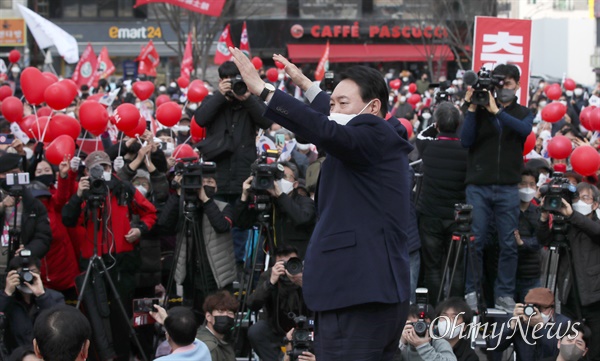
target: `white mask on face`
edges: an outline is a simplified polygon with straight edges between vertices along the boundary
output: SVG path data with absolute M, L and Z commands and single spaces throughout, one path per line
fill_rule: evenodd
M 541 82 L 542 83 L 538 83 L 540 84 L 538 85 L 540 89 L 543 89 L 545 87 L 545 83 Z
M 568 89 L 565 93 L 568 97 L 572 97 L 573 95 L 573 91 L 569 90 Z
M 540 101 L 538 104 L 538 108 L 540 108 L 540 109 L 546 106 L 547 104 L 547 102 L 545 101 Z
M 393 102 L 394 98 L 393 96 L 389 96 L 388 100 L 390 103 Z
M 111 172 L 104 171 L 103 173 L 103 177 L 106 182 L 110 181 L 112 176 Z
M 330 113 L 329 117 L 328 117 L 330 121 L 333 121 L 341 125 L 345 125 L 355 117 L 358 115 L 362 114 L 363 111 L 371 104 L 373 100 L 370 100 L 363 108 L 358 114 L 350 114 L 334 113 Z
M 547 324 L 551 317 L 551 315 L 547 315 L 543 313 L 540 314 L 540 315 L 542 319 L 544 324 Z
M 409 81 L 409 77 L 403 77 L 402 80 L 404 82 L 408 82 Z
M 528 203 L 532 200 L 536 193 L 536 190 L 528 187 L 524 187 L 526 188 L 520 188 L 519 191 L 519 195 L 521 202 Z
M 452 324 L 450 324 L 444 319 L 440 319 L 438 322 L 438 332 L 441 337 L 447 340 L 453 339 L 459 336 L 461 331 L 461 327 L 457 325 L 458 326 L 452 329 Z
M 589 215 L 592 211 L 592 205 L 588 204 L 581 200 L 576 201 L 572 206 L 573 210 L 585 216 Z
M 173 143 L 169 142 L 167 142 L 166 145 L 166 150 L 164 152 L 167 154 L 172 154 L 174 150 L 175 146 Z
M 577 96 L 581 96 L 583 94 L 583 90 L 580 88 L 576 88 L 574 91 L 574 95 Z
M 400 103 L 402 103 L 406 102 L 406 97 L 404 96 L 400 96 L 399 99 Z
M 178 125 L 176 129 L 177 132 L 186 132 L 190 130 L 190 127 L 186 125 Z
M 276 131 L 269 131 L 269 135 L 274 138 L 276 134 Z
M 567 101 L 563 100 L 564 101 L 558 101 L 565 106 L 567 106 Z
M 188 109 L 189 109 L 193 111 L 195 111 L 197 109 L 198 105 L 194 103 L 188 105 Z
M 424 120 L 429 120 L 431 117 L 432 116 L 431 113 L 422 113 L 422 116 Z
M 289 194 L 293 189 L 293 185 L 294 183 L 289 181 L 285 179 L 280 179 L 278 185 L 280 189 L 283 193 Z
M 139 185 L 135 187 L 142 195 L 142 196 L 146 197 L 148 191 L 147 190 L 144 186 L 140 185 Z

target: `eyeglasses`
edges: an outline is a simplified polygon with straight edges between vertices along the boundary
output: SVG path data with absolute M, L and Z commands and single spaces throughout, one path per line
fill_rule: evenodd
M 593 201 L 593 197 L 588 195 L 582 195 L 584 196 L 579 196 L 578 199 L 580 199 L 584 201 Z

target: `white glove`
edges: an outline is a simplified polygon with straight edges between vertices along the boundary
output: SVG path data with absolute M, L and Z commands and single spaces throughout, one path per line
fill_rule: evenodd
M 125 164 L 122 156 L 117 156 L 113 162 L 113 166 L 114 170 L 118 172 L 119 170 L 123 168 Z
M 73 172 L 77 172 L 81 163 L 81 158 L 76 156 L 70 159 L 70 167 Z

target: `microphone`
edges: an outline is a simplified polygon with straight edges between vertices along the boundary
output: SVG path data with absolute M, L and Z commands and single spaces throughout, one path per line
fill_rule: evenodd
M 470 86 L 472 86 L 478 82 L 478 75 L 472 70 L 467 70 L 463 75 L 463 79 L 464 83 Z

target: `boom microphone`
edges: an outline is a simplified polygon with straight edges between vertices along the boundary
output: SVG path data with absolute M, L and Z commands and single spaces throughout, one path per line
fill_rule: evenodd
M 463 75 L 463 79 L 464 83 L 470 86 L 472 86 L 477 83 L 478 79 L 478 75 L 472 70 L 467 70 Z

